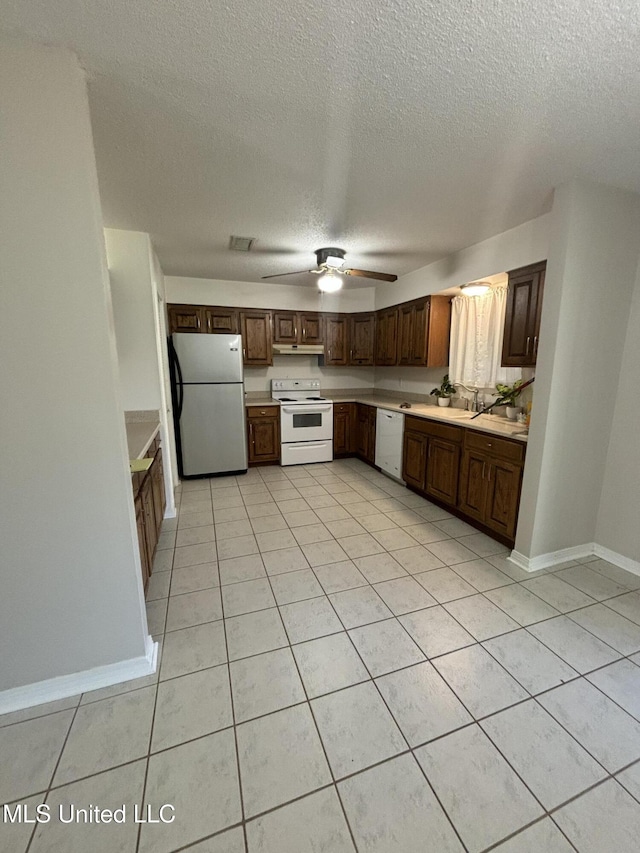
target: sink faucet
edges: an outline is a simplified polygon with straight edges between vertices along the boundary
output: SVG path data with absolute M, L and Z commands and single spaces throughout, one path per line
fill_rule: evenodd
M 469 387 L 461 383 L 454 383 L 454 387 L 460 387 L 474 394 L 473 399 L 471 406 L 471 411 L 475 413 L 480 411 L 478 399 L 479 392 L 478 388 Z M 467 405 L 468 407 L 468 400 Z

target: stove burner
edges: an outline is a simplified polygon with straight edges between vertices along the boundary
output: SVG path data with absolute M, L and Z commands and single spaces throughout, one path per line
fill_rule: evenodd
M 310 396 L 305 399 L 309 400 L 320 401 L 324 401 L 325 398 L 324 398 L 317 396 Z
M 281 402 L 295 402 L 297 401 L 292 398 L 280 397 L 282 398 L 279 398 Z

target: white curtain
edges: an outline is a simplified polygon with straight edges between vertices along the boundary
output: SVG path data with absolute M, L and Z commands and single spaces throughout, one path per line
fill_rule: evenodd
M 502 345 L 506 305 L 507 287 L 492 288 L 486 295 L 473 297 L 459 296 L 452 300 L 452 323 L 451 328 L 449 373 L 451 382 L 456 382 L 482 389 L 490 389 L 494 392 L 496 383 L 512 384 L 523 375 L 520 368 L 501 367 Z

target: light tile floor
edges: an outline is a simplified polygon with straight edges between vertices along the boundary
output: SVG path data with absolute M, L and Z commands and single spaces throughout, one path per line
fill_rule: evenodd
M 358 461 L 348 460 L 324 465 L 256 468 L 244 476 L 185 482 L 179 491 L 179 518 L 164 523 L 146 604 L 150 631 L 161 643 L 161 666 L 154 676 L 0 717 L 0 802 L 35 804 L 130 809 L 125 824 L 0 824 L 0 850 L 10 853 L 80 852 L 309 853 L 409 853 L 498 850 L 502 853 L 638 853 L 640 834 L 640 578 L 598 559 L 566 564 L 552 572 L 528 575 L 506 561 L 506 548 Z M 134 803 L 155 811 L 166 802 L 176 807 L 173 824 L 136 824 L 131 820 Z

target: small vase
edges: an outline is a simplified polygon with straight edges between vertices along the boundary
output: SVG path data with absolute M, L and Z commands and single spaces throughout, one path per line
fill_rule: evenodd
M 450 397 L 438 397 L 438 406 L 445 407 L 449 406 L 450 404 Z
M 506 415 L 509 420 L 517 420 L 517 415 L 521 412 L 521 407 L 506 406 Z

